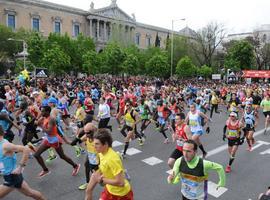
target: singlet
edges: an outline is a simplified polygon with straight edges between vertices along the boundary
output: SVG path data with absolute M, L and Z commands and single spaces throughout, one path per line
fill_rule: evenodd
M 250 126 L 248 127 L 253 128 L 255 123 L 255 120 L 254 111 L 252 111 L 249 113 L 248 114 L 245 110 L 244 117 L 244 118 L 246 126 Z
M 90 141 L 89 137 L 88 139 L 87 137 L 86 143 L 85 141 L 87 151 L 88 159 L 89 163 L 93 165 L 98 165 L 99 163 L 99 161 L 96 150 L 95 150 L 93 141 Z
M 205 199 L 205 196 L 207 193 L 206 189 L 208 176 L 204 174 L 204 170 L 203 159 L 199 157 L 199 161 L 196 167 L 191 169 L 190 167 L 189 169 L 187 162 L 182 157 L 181 162 L 179 168 L 181 169 L 179 169 L 181 176 L 181 192 L 186 198 L 191 199 Z
M 180 150 L 178 151 L 183 151 L 183 146 L 185 141 L 188 139 L 186 134 L 184 130 L 186 126 L 186 124 L 185 124 L 181 125 L 181 127 L 177 126 L 176 127 L 176 131 L 175 131 L 177 134 L 178 138 L 176 140 L 176 149 Z
M 10 125 L 10 123 L 6 120 L 0 120 L 0 126 L 2 126 L 2 127 L 5 132 L 9 129 Z M 0 112 L 1 113 L 7 114 L 9 117 L 9 113 L 4 107 Z
M 16 164 L 17 158 L 16 160 L 16 155 L 14 152 L 12 156 L 7 156 L 3 154 L 3 144 L 8 141 L 4 139 L 0 142 L 0 167 L 1 173 L 2 171 L 4 175 L 10 175 L 13 170 L 16 169 Z
M 134 116 L 131 115 L 134 113 L 134 110 L 129 111 L 131 112 L 126 111 L 124 117 L 125 122 L 127 126 L 132 127 L 134 125 L 135 121 Z
M 202 131 L 203 129 L 200 123 L 201 122 L 201 118 L 198 111 L 197 110 L 195 114 L 194 114 L 191 112 L 188 113 L 189 119 L 189 125 L 192 133 L 199 132 L 197 131 Z
M 230 120 L 229 119 L 226 123 L 227 127 L 227 138 L 230 139 L 235 139 L 239 138 L 240 128 L 240 123 L 238 119 L 235 125 L 232 125 Z
M 50 134 L 46 133 L 46 137 L 49 143 L 53 144 L 54 143 L 59 142 L 58 135 L 57 125 L 54 125 L 52 130 Z M 48 117 L 44 119 L 43 125 L 47 130 L 48 128 L 50 117 Z

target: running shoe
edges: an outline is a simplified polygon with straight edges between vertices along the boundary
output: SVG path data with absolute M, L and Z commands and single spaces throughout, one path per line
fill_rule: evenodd
M 250 152 L 252 151 L 252 147 L 250 146 L 248 146 L 246 150 Z
M 80 190 L 85 190 L 87 187 L 88 183 L 85 183 L 81 185 L 77 188 Z
M 231 166 L 227 165 L 226 169 L 225 170 L 226 173 L 230 173 L 231 171 Z
M 80 157 L 81 153 L 81 148 L 77 146 L 74 146 L 76 155 L 76 157 Z
M 48 163 L 50 163 L 58 157 L 55 155 L 52 156 L 49 156 L 46 160 L 45 162 Z
M 122 152 L 121 155 L 122 159 L 125 159 L 126 158 L 126 154 Z
M 76 176 L 78 173 L 81 165 L 80 164 L 76 164 L 78 165 L 73 169 L 72 174 L 72 176 Z
M 81 148 L 81 154 L 86 154 L 87 153 L 85 149 Z
M 144 145 L 144 141 L 141 139 L 137 140 L 139 141 L 139 145 L 141 146 Z
M 168 144 L 169 143 L 169 139 L 167 137 L 164 141 L 164 144 Z
M 207 152 L 205 152 L 204 154 L 203 152 L 202 158 L 205 159 L 207 155 Z
M 50 174 L 52 172 L 48 171 L 41 171 L 38 176 L 39 178 L 43 178 L 45 176 Z

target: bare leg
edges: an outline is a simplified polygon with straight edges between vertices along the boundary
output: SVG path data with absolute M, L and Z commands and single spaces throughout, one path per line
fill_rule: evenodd
M 13 188 L 5 186 L 6 185 L 0 185 L 0 199 L 2 199 L 3 198 L 13 190 Z
M 19 189 L 17 190 L 26 196 L 30 197 L 37 200 L 46 200 L 46 199 L 43 195 L 43 194 L 38 191 L 33 189 L 24 181 L 23 180 L 22 187 Z
M 85 200 L 92 200 L 92 194 L 94 189 L 97 184 L 98 183 L 91 178 L 87 186 L 86 192 L 85 195 Z

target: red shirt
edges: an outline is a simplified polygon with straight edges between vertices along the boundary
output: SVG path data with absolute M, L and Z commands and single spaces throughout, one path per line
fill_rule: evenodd
M 181 127 L 177 126 L 176 127 L 175 133 L 177 134 L 176 147 L 179 151 L 183 151 L 183 147 L 184 141 L 186 141 L 188 139 L 186 134 L 184 130 L 186 126 L 186 124 L 182 124 L 184 125 L 179 126 Z

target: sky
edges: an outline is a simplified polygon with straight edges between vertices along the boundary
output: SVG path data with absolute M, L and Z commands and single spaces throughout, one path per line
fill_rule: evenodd
M 224 25 L 228 34 L 237 33 L 249 32 L 259 27 L 264 24 L 270 24 L 270 14 L 269 10 L 270 6 L 270 0 L 184 0 L 165 0 L 167 1 L 159 0 L 117 0 L 117 6 L 130 16 L 133 12 L 136 17 L 136 21 L 143 23 L 170 29 L 172 29 L 172 20 L 174 20 L 174 30 L 179 30 L 187 26 L 195 30 L 197 30 L 205 26 L 211 22 L 216 22 Z M 91 1 L 93 1 L 95 9 L 111 5 L 111 0 L 47 0 L 48 1 L 85 10 L 89 10 Z M 185 18 L 185 21 L 178 20 Z

